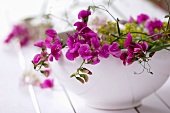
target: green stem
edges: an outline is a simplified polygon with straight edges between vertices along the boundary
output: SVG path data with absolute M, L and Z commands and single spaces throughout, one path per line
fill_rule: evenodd
M 106 11 L 116 21 L 117 21 L 116 18 L 104 6 L 101 5 L 99 5 L 100 7 L 96 7 L 99 9 Z M 100 8 L 100 7 L 103 7 L 103 8 Z M 103 9 L 104 8 L 104 9 Z
M 169 14 L 170 16 L 170 11 L 169 4 L 167 1 L 167 0 L 164 1 L 166 2 Z M 166 32 L 168 30 L 170 21 L 170 17 L 168 19 L 168 23 L 166 27 Z
M 119 20 L 118 17 L 116 23 L 117 25 L 118 35 L 121 36 L 119 24 Z
M 83 61 L 80 66 L 77 70 L 78 75 L 79 73 L 79 71 L 82 67 L 85 62 L 85 59 L 83 59 Z
M 148 38 L 153 38 L 154 37 L 162 34 L 166 32 L 162 32 L 152 35 L 148 36 Z
M 168 30 L 170 21 L 170 16 L 168 19 L 168 23 L 166 27 L 166 32 Z M 169 15 L 170 15 L 170 14 L 169 13 Z
M 147 33 L 137 32 L 130 32 L 131 34 L 135 34 L 135 33 L 144 35 L 149 36 Z M 124 36 L 128 34 L 128 33 L 124 34 L 121 36 Z

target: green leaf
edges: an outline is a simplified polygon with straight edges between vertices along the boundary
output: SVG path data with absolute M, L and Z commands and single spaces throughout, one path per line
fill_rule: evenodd
M 159 51 L 168 47 L 170 47 L 170 44 L 166 44 L 161 46 L 157 46 L 155 47 L 150 49 L 148 52 L 154 52 Z
M 74 73 L 70 76 L 71 78 L 76 76 L 76 74 Z
M 82 78 L 78 77 L 76 77 L 77 80 L 84 84 L 84 80 Z
M 80 74 L 79 73 L 80 77 L 84 78 L 85 82 L 88 82 L 88 76 L 85 74 Z

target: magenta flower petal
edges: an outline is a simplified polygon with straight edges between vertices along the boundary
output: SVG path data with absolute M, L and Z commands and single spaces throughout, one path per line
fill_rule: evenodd
M 130 53 L 127 57 L 127 61 L 128 65 L 132 64 L 134 61 L 132 53 L 131 55 Z
M 128 23 L 132 23 L 135 22 L 134 18 L 130 16 L 130 20 L 129 18 Z
M 98 50 L 100 46 L 100 41 L 98 37 L 92 37 L 91 40 L 92 46 L 93 44 L 94 49 Z
M 45 45 L 49 48 L 51 48 L 51 45 L 53 38 L 52 38 L 49 36 L 47 36 L 45 40 Z
M 113 42 L 112 45 L 108 46 L 110 47 L 108 48 L 110 53 L 114 56 L 120 53 L 120 49 L 119 48 L 118 49 L 119 45 L 117 42 Z
M 84 10 L 80 11 L 78 15 L 78 19 L 83 19 L 89 16 L 90 14 L 91 16 L 91 12 L 88 10 Z
M 89 59 L 92 58 L 90 50 L 90 46 L 87 44 L 82 44 L 78 51 L 81 57 L 85 59 Z
M 34 63 L 32 64 L 36 64 L 35 65 L 39 63 L 41 59 L 41 54 L 36 54 L 34 57 L 32 62 Z
M 143 42 L 143 51 L 146 51 L 148 49 L 148 45 L 147 42 Z
M 99 63 L 100 61 L 98 57 L 93 57 L 91 60 L 91 64 L 93 64 L 94 65 Z
M 51 61 L 52 63 L 53 59 L 53 55 L 50 55 L 49 57 L 49 61 Z
M 127 48 L 130 44 L 132 41 L 132 37 L 130 33 L 128 33 L 127 36 L 126 41 L 125 39 L 124 47 Z
M 49 36 L 53 38 L 56 38 L 54 37 L 58 34 L 57 33 L 55 30 L 51 29 L 47 29 L 45 33 Z
M 66 58 L 69 60 L 73 60 L 77 57 L 79 56 L 78 51 L 72 52 L 71 53 L 69 49 L 66 53 Z
M 62 46 L 60 45 L 54 45 L 52 46 L 51 47 L 51 53 L 56 60 L 58 60 L 61 56 L 62 51 L 61 53 Z
M 44 82 L 40 84 L 40 87 L 43 88 L 52 88 L 54 85 L 54 80 L 50 79 L 46 79 L 45 81 L 44 79 Z
M 156 33 L 155 30 L 156 29 L 161 30 L 162 26 L 163 26 L 163 22 L 159 21 L 161 20 L 156 19 L 155 20 L 151 20 L 146 23 L 145 26 L 148 31 L 149 35 L 154 35 Z M 159 36 L 155 36 L 154 39 L 156 40 L 162 37 L 162 35 L 157 35 Z
M 123 52 L 120 56 L 120 58 L 123 62 L 124 65 L 126 65 L 126 60 L 128 55 L 127 52 Z
M 108 47 L 109 49 L 109 44 L 104 44 L 101 49 L 99 53 L 100 56 L 104 58 L 108 58 L 109 56 L 109 51 Z
M 10 42 L 13 37 L 14 39 L 14 33 L 10 33 L 7 38 L 6 38 L 4 42 L 7 43 L 9 43 Z
M 38 40 L 38 41 L 34 43 L 34 47 L 35 46 L 42 48 L 45 48 L 46 47 L 45 44 L 44 40 Z
M 78 27 L 75 29 L 78 31 L 79 31 L 83 28 L 87 26 L 84 22 L 77 22 L 73 25 Z
M 145 21 L 149 19 L 149 16 L 145 14 L 141 14 L 137 16 L 137 23 L 140 24 Z
M 29 42 L 29 37 L 25 36 L 26 37 L 22 37 L 24 38 L 20 40 L 20 45 L 23 46 L 27 45 Z

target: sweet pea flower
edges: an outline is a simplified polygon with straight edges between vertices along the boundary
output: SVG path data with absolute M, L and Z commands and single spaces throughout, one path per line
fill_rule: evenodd
M 131 23 L 135 22 L 134 18 L 131 16 L 130 15 L 130 19 L 126 22 Z
M 24 25 L 14 25 L 12 31 L 7 37 L 4 41 L 4 43 L 8 43 L 14 38 L 19 38 L 20 44 L 22 46 L 24 46 L 28 44 L 30 36 L 29 37 L 28 28 Z
M 91 58 L 91 64 L 94 65 L 99 63 L 100 61 L 98 57 L 96 56 L 95 56 Z
M 134 62 L 134 58 L 133 54 L 126 52 L 124 52 L 120 55 L 120 59 L 123 60 L 123 64 L 125 65 L 128 64 L 129 65 L 133 63 Z
M 99 57 L 98 59 L 99 53 L 99 52 L 94 50 L 94 51 L 91 52 L 91 56 L 93 56 L 89 59 L 87 59 L 90 64 L 94 65 L 100 62 Z
M 94 48 L 94 49 L 98 50 L 100 46 L 100 41 L 98 37 L 92 37 L 91 39 L 91 43 Z
M 108 58 L 109 56 L 109 44 L 104 44 L 100 50 L 99 55 L 104 58 Z
M 40 83 L 40 87 L 43 88 L 52 88 L 54 85 L 54 80 L 50 79 L 46 79 L 46 81 L 45 79 L 43 83 Z
M 149 16 L 145 14 L 141 14 L 137 16 L 137 23 L 140 24 L 144 22 L 149 19 Z
M 126 48 L 130 45 L 132 41 L 132 37 L 130 33 L 129 34 L 128 32 L 127 37 L 125 41 L 124 46 Z
M 34 65 L 35 64 L 36 65 L 37 64 L 41 61 L 42 57 L 42 55 L 40 54 L 36 54 L 33 59 L 32 61 Z
M 36 46 L 42 48 L 46 48 L 44 40 L 39 40 L 33 44 L 35 45 L 33 46 Z
M 58 34 L 57 33 L 55 30 L 51 29 L 47 29 L 45 32 L 46 34 L 52 38 L 56 38 L 54 37 Z
M 47 38 L 45 40 L 45 45 L 49 48 L 51 48 L 52 45 L 57 44 L 61 44 L 60 38 L 56 36 L 57 37 L 53 38 L 49 36 L 47 36 Z
M 49 57 L 49 61 L 51 61 L 52 63 L 53 59 L 53 55 L 50 55 Z
M 72 53 L 70 49 L 66 52 L 66 57 L 67 59 L 72 61 L 77 57 L 79 56 L 79 53 L 76 51 Z
M 74 60 L 75 58 L 79 56 L 78 50 L 80 47 L 80 43 L 77 43 L 73 44 L 72 48 L 68 49 L 68 51 L 66 53 L 66 58 L 70 60 Z
M 51 55 L 53 55 L 53 57 L 57 60 L 61 57 L 61 53 L 63 52 L 61 52 L 62 46 L 62 45 L 57 44 L 59 45 L 56 44 L 52 46 L 51 47 Z
M 123 52 L 120 56 L 120 58 L 123 62 L 124 65 L 126 65 L 126 60 L 128 55 L 127 52 Z
M 140 43 L 136 44 L 136 47 L 134 49 L 138 48 L 138 50 L 134 50 L 135 53 L 139 53 L 136 51 L 144 51 L 144 52 L 148 49 L 148 45 L 147 42 L 142 42 L 144 43 Z
M 108 49 L 111 54 L 116 57 L 120 57 L 117 55 L 120 53 L 119 44 L 117 42 L 113 42 L 112 45 L 110 45 Z
M 151 20 L 146 23 L 145 26 L 148 31 L 149 35 L 154 35 L 156 33 L 158 32 L 155 32 L 155 28 L 156 29 L 160 31 L 163 26 L 163 24 L 160 20 L 156 19 L 155 20 Z M 160 39 L 162 36 L 162 34 L 159 35 L 154 37 L 155 40 Z
M 88 59 L 92 58 L 91 53 L 90 46 L 87 44 L 82 44 L 79 49 L 78 51 L 80 55 L 83 59 Z
M 74 33 L 74 35 L 72 37 L 71 35 L 67 33 L 68 40 L 67 38 L 66 43 L 69 48 L 72 48 L 74 44 L 78 42 L 79 44 L 80 42 L 80 41 L 78 37 L 78 33 Z
M 79 31 L 83 28 L 88 26 L 87 25 L 87 24 L 83 22 L 77 22 L 73 25 L 77 27 L 76 30 Z
M 88 10 L 83 10 L 81 11 L 80 11 L 78 15 L 78 19 L 84 19 L 90 15 L 91 15 L 91 12 Z
M 127 58 L 126 59 L 126 63 L 127 61 L 128 65 L 132 64 L 134 62 L 134 58 L 133 54 L 128 54 Z

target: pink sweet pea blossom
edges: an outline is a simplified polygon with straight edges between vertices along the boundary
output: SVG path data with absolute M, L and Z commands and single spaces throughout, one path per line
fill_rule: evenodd
M 104 44 L 100 50 L 99 55 L 104 58 L 108 58 L 109 56 L 109 51 L 108 47 L 109 49 L 109 44 Z
M 78 15 L 78 19 L 83 19 L 89 16 L 90 14 L 91 16 L 91 12 L 88 10 L 84 10 L 80 11 Z
M 92 51 L 91 56 L 92 56 L 89 60 L 88 58 L 88 62 L 90 62 L 90 64 L 94 65 L 100 62 L 99 58 L 98 57 L 99 53 L 96 51 Z
M 61 53 L 62 46 L 60 45 L 56 45 L 56 44 L 52 46 L 51 49 L 51 55 L 53 55 L 53 56 L 57 61 L 61 56 L 62 51 Z
M 3 42 L 8 43 L 14 38 L 18 38 L 20 42 L 20 45 L 23 46 L 27 45 L 29 41 L 30 35 L 29 37 L 28 28 L 24 25 L 17 25 L 13 26 L 13 27 L 12 31 L 5 40 L 5 41 Z
M 100 41 L 98 37 L 92 37 L 91 40 L 92 45 L 94 48 L 94 49 L 98 50 L 100 46 Z
M 52 38 L 56 38 L 54 37 L 58 34 L 57 33 L 55 30 L 51 29 L 47 29 L 45 33 Z
M 92 58 L 90 47 L 88 44 L 82 44 L 78 52 L 79 52 L 80 56 L 84 59 L 88 59 Z
M 33 59 L 32 61 L 34 65 L 35 63 L 35 65 L 39 63 L 42 57 L 42 55 L 40 54 L 36 54 Z
M 34 45 L 35 46 L 42 48 L 46 48 L 44 40 L 39 40 L 35 42 Z
M 45 79 L 43 83 L 40 83 L 40 87 L 43 88 L 52 88 L 54 85 L 54 80 L 50 79 L 46 79 L 46 81 Z
M 156 19 L 154 20 L 150 20 L 145 24 L 146 28 L 148 31 L 149 35 L 154 35 L 156 33 L 158 32 L 155 32 L 155 28 L 156 29 L 160 31 L 163 25 L 163 24 L 160 20 Z M 162 34 L 159 35 L 154 37 L 155 40 L 160 39 L 162 36 Z
M 119 44 L 117 42 L 113 42 L 112 45 L 108 46 L 110 47 L 108 48 L 110 53 L 114 56 L 118 57 L 119 52 L 120 54 Z
M 132 41 L 132 37 L 130 33 L 127 34 L 127 39 L 125 40 L 124 47 L 126 48 L 130 45 Z
M 137 23 L 140 24 L 149 19 L 149 16 L 145 14 L 141 14 L 137 16 Z
M 83 28 L 87 26 L 87 24 L 83 22 L 77 22 L 73 25 L 77 27 L 76 30 L 79 31 Z

